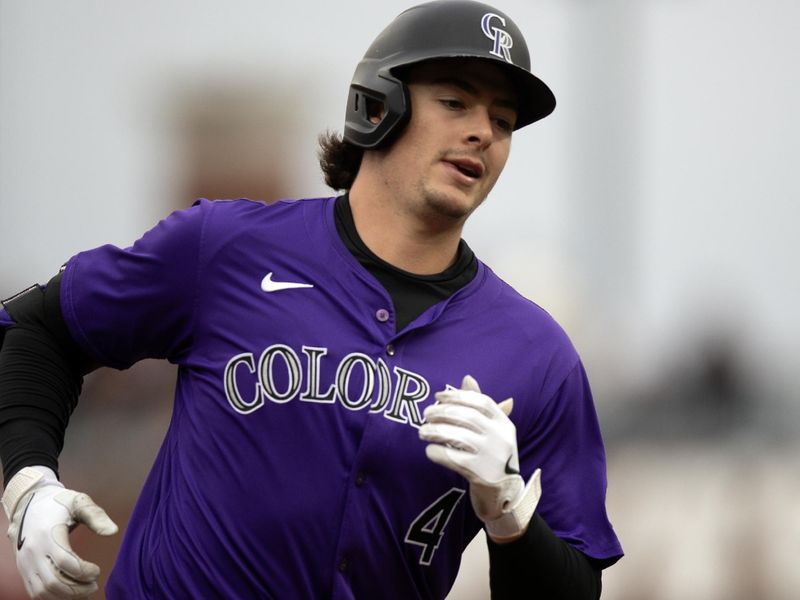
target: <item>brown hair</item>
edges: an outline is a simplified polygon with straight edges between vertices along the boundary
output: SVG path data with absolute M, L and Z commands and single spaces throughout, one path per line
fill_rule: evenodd
M 318 136 L 319 147 L 318 154 L 320 166 L 323 172 L 326 184 L 335 190 L 349 190 L 354 182 L 360 166 L 364 151 L 363 149 L 343 139 L 341 135 L 331 131 L 327 131 Z

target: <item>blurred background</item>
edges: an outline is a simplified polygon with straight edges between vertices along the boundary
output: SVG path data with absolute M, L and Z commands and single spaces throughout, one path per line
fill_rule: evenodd
M 560 320 L 581 353 L 592 381 L 609 459 L 608 510 L 627 555 L 604 575 L 605 600 L 786 600 L 798 597 L 800 545 L 800 399 L 796 383 L 800 360 L 799 206 L 800 75 L 799 2 L 782 0 L 496 0 L 526 34 L 535 70 L 555 91 L 559 105 L 551 117 L 518 133 L 504 177 L 466 228 L 465 237 L 485 263 Z M 375 35 L 411 1 L 292 2 L 183 0 L 151 2 L 0 0 L 0 298 L 50 278 L 73 253 L 105 243 L 127 245 L 169 211 L 190 205 L 196 197 L 269 199 L 329 195 L 316 162 L 316 136 L 325 129 L 341 130 L 347 87 L 354 67 Z M 70 486 L 91 493 L 123 527 L 170 419 L 174 372 L 170 365 L 146 361 L 123 373 L 103 369 L 88 377 L 62 454 L 62 477 Z M 451 599 L 488 599 L 488 564 L 481 538 L 469 548 Z M 73 536 L 82 553 L 109 572 L 119 540 L 90 539 L 79 530 Z M 0 545 L 0 599 L 23 597 L 7 543 Z

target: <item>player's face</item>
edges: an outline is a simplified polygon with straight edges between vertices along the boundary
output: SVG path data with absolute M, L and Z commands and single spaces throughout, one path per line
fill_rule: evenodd
M 509 155 L 512 132 L 516 117 L 516 96 L 512 85 L 502 70 L 495 65 L 484 61 L 467 59 L 429 62 L 415 67 L 408 77 L 412 108 L 410 122 L 386 154 L 387 177 L 404 186 L 402 196 L 414 207 L 423 211 L 422 217 L 461 223 L 485 199 L 497 180 Z

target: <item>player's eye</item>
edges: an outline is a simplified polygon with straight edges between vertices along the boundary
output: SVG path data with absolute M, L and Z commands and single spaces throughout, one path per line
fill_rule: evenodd
M 510 133 L 513 129 L 513 123 L 507 119 L 502 117 L 497 117 L 494 119 L 498 128 L 505 132 L 509 132 Z
M 441 104 L 450 110 L 459 110 L 464 108 L 464 103 L 458 99 L 450 98 L 441 98 L 439 101 Z

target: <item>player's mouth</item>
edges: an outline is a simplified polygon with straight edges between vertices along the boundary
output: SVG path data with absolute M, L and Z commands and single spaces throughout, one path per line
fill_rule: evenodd
M 482 162 L 476 159 L 465 157 L 458 157 L 456 158 L 444 158 L 443 163 L 450 169 L 452 173 L 456 174 L 458 179 L 466 183 L 473 183 L 481 178 L 485 172 L 485 168 Z

